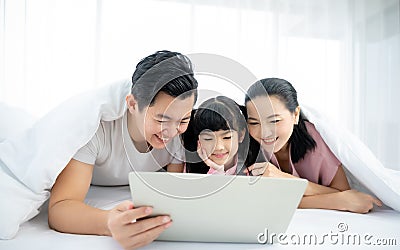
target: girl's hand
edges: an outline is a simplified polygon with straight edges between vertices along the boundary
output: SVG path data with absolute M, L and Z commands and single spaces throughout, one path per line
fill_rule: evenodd
M 219 165 L 213 161 L 209 159 L 206 152 L 204 148 L 202 148 L 200 143 L 198 140 L 198 143 L 197 152 L 200 157 L 205 164 L 216 171 L 220 173 L 224 173 L 224 165 Z
M 378 199 L 370 195 L 360 192 L 356 190 L 347 190 L 339 193 L 336 193 L 340 196 L 339 202 L 341 202 L 340 210 L 348 211 L 358 213 L 367 213 L 371 210 L 372 210 L 374 204 L 380 207 L 384 204 Z

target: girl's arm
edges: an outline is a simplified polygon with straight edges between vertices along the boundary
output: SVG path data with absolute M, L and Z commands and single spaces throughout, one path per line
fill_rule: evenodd
M 132 223 L 134 220 L 150 215 L 152 210 L 151 207 L 146 207 L 134 208 L 132 202 L 128 201 L 121 203 L 111 210 L 108 211 L 95 208 L 85 204 L 84 200 L 90 185 L 93 169 L 93 165 L 83 163 L 76 160 L 72 159 L 58 177 L 52 189 L 49 205 L 49 216 L 48 218 L 50 227 L 58 231 L 62 232 L 82 234 L 88 234 L 107 235 L 111 236 L 115 239 L 125 248 L 130 248 L 142 246 L 147 244 L 154 240 L 164 230 L 171 225 L 170 217 L 160 216 L 148 219 L 145 219 Z

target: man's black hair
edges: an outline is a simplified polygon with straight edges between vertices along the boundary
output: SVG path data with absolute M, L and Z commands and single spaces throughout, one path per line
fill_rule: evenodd
M 151 106 L 153 104 L 158 93 L 163 92 L 173 97 L 184 99 L 194 94 L 195 102 L 197 98 L 197 91 L 198 83 L 194 76 L 192 63 L 188 57 L 177 52 L 162 50 L 155 53 L 144 58 L 137 64 L 136 69 L 132 76 L 132 87 L 131 92 L 137 101 L 139 109 L 140 110 L 147 106 Z

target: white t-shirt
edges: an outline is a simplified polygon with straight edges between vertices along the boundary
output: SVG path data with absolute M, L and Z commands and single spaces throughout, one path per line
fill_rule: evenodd
M 145 153 L 140 153 L 134 145 L 128 132 L 127 125 L 126 111 L 124 116 L 114 121 L 101 121 L 98 130 L 91 140 L 76 153 L 73 158 L 84 163 L 94 165 L 92 184 L 97 185 L 111 186 L 116 185 L 128 185 L 128 173 L 132 171 L 144 171 L 148 172 L 157 171 L 169 164 L 179 164 L 184 162 L 184 149 L 181 140 L 179 136 L 174 137 L 167 145 L 165 149 L 153 149 L 149 152 Z

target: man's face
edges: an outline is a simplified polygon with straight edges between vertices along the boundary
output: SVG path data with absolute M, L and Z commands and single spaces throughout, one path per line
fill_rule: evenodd
M 173 97 L 163 92 L 161 92 L 156 95 L 154 103 L 150 106 L 145 107 L 140 112 L 136 106 L 136 108 L 133 114 L 134 123 L 137 130 L 138 134 L 133 135 L 134 140 L 142 141 L 146 140 L 153 148 L 159 149 L 164 148 L 169 141 L 174 137 L 185 132 L 189 123 L 192 109 L 194 104 L 194 94 L 191 95 L 183 99 L 177 97 Z

